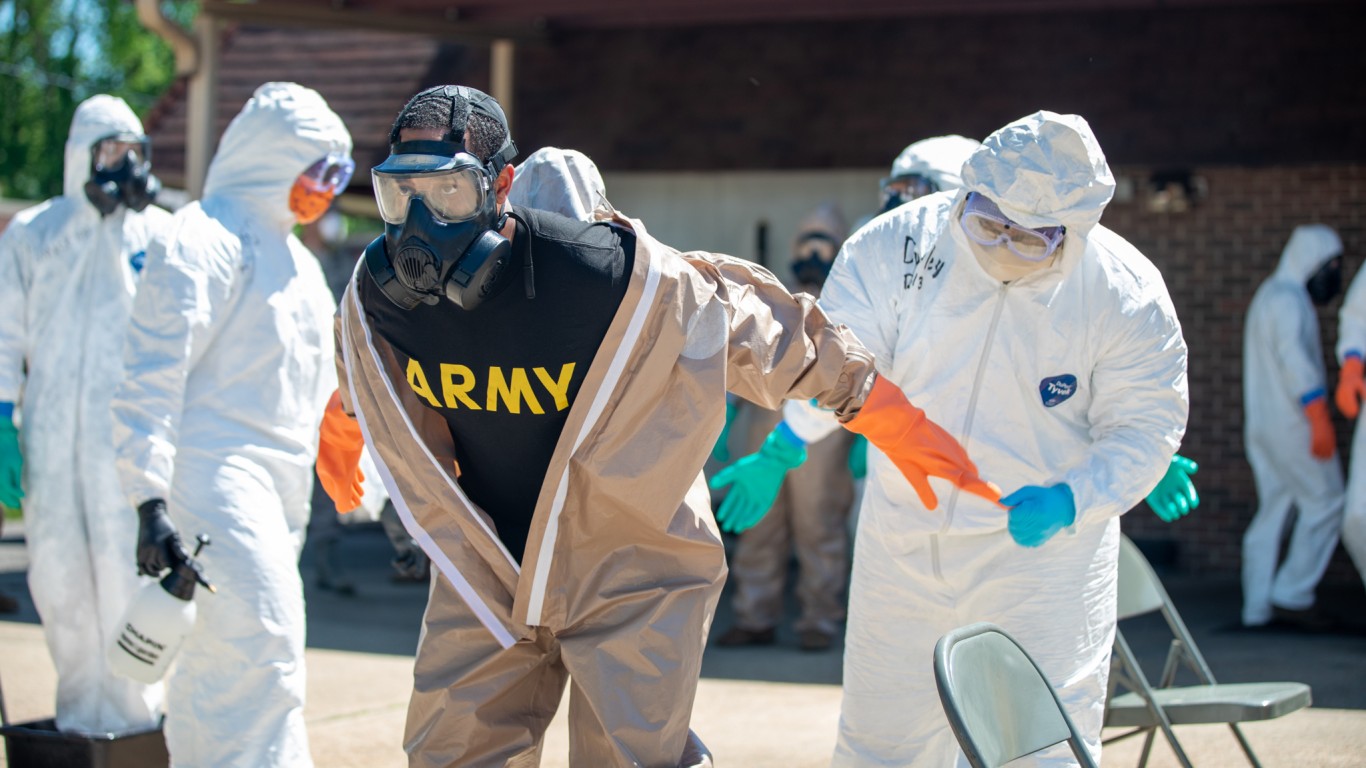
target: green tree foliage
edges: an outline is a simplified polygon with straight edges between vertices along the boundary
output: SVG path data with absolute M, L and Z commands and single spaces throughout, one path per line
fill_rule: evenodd
M 134 3 L 129 0 L 0 0 L 0 108 L 0 197 L 39 200 L 61 193 L 64 145 L 74 110 L 81 101 L 100 92 L 122 97 L 143 117 L 174 79 L 174 55 L 168 45 L 138 22 Z M 197 0 L 162 0 L 165 14 L 188 27 L 199 6 Z

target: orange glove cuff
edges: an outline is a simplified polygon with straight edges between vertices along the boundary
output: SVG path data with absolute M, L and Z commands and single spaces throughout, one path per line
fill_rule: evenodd
M 342 408 L 339 392 L 334 392 L 328 402 L 320 428 L 320 444 L 317 462 L 317 472 L 324 489 L 335 504 L 339 513 L 348 512 L 360 506 L 362 494 L 361 483 L 364 477 L 358 466 L 364 445 L 362 433 L 357 420 L 346 414 Z
M 997 503 L 1000 498 L 999 489 L 981 480 L 976 467 L 960 444 L 946 431 L 925 416 L 924 412 L 910 402 L 900 388 L 878 375 L 861 409 L 845 426 L 849 430 L 863 435 L 889 457 L 911 483 L 924 503 L 931 509 L 938 505 L 927 479 L 930 475 L 945 478 L 962 489 Z
M 1366 383 L 1364 375 L 1366 367 L 1361 358 L 1355 355 L 1351 355 L 1346 358 L 1342 364 L 1337 388 L 1335 392 L 1335 401 L 1338 409 L 1341 413 L 1349 418 L 1354 419 L 1359 415 L 1361 399 L 1366 396 Z
M 1311 440 L 1310 451 L 1314 457 L 1323 460 L 1329 459 L 1334 455 L 1336 448 L 1336 437 L 1325 397 L 1320 397 L 1304 405 L 1304 412 L 1309 422 L 1311 430 Z

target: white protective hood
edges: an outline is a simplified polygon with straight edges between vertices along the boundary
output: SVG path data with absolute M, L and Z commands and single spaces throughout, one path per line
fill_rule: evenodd
M 1341 239 L 1334 229 L 1324 224 L 1297 225 L 1283 250 L 1274 278 L 1302 285 L 1333 257 L 1342 254 L 1343 250 Z
M 605 184 L 598 169 L 592 160 L 579 151 L 547 147 L 536 151 L 516 168 L 508 202 L 517 206 L 554 212 L 580 221 L 589 221 L 595 208 L 606 200 Z
M 1071 236 L 1083 237 L 1098 223 L 1104 208 L 1114 195 L 1115 181 L 1099 145 L 1087 122 L 1080 116 L 1040 111 L 1009 124 L 991 134 L 962 168 L 963 185 L 968 191 L 980 193 L 997 203 L 1005 215 L 1017 223 L 1033 228 L 1064 225 Z
M 142 123 L 125 102 L 117 97 L 101 94 L 87 99 L 78 106 L 74 114 L 64 152 L 64 166 L 63 195 L 74 200 L 85 200 L 84 185 L 90 179 L 91 147 L 97 141 L 113 134 L 126 133 L 144 135 Z M 87 202 L 92 211 L 95 207 Z
M 909 175 L 919 175 L 931 180 L 937 185 L 939 191 L 957 189 L 963 186 L 961 173 L 964 163 L 982 145 L 978 141 L 958 135 L 947 135 L 928 138 L 908 145 L 893 162 L 890 174 L 891 178 Z
M 231 197 L 249 203 L 254 212 L 283 230 L 291 228 L 296 221 L 288 206 L 289 193 L 299 174 L 331 152 L 350 154 L 353 142 L 343 123 L 316 91 L 293 83 L 271 82 L 260 86 L 225 131 L 208 172 L 204 192 L 205 197 Z

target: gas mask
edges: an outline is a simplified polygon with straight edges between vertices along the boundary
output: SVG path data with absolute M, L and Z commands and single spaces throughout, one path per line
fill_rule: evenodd
M 840 244 L 827 232 L 813 231 L 802 234 L 797 242 L 791 268 L 796 279 L 802 286 L 822 286 L 830 272 L 834 258 L 838 251 Z
M 134 212 L 140 212 L 153 202 L 161 186 L 159 180 L 150 173 L 150 145 L 146 137 L 130 134 L 116 134 L 97 140 L 91 149 L 91 175 L 84 187 L 86 197 L 104 217 L 115 212 L 121 203 Z
M 1314 304 L 1318 306 L 1326 305 L 1334 299 L 1340 291 L 1342 282 L 1341 267 L 1341 254 L 1332 257 L 1310 276 L 1306 282 L 1306 288 Z
M 329 208 L 336 195 L 345 189 L 354 171 L 354 163 L 348 154 L 333 152 L 315 162 L 298 177 L 291 189 L 289 197 L 289 208 L 295 215 L 298 222 L 305 225 L 318 221 Z
M 500 234 L 507 217 L 498 215 L 492 184 L 497 174 L 464 150 L 462 141 L 410 141 L 393 144 L 391 157 L 371 171 L 380 214 L 385 222 L 385 234 L 366 247 L 364 258 L 369 272 L 385 296 L 402 309 L 411 310 L 420 303 L 435 305 L 444 297 L 465 310 L 475 309 L 498 285 L 511 254 L 511 243 Z
M 926 177 L 918 174 L 911 174 L 882 179 L 881 192 L 883 204 L 878 214 L 885 213 L 918 198 L 938 191 L 938 186 L 932 181 Z

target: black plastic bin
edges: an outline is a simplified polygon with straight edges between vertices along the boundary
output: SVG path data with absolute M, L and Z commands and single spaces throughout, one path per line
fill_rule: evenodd
M 9 768 L 164 768 L 169 765 L 169 756 L 161 728 L 100 736 L 63 733 L 57 730 L 53 719 L 25 723 L 0 725 L 0 735 L 4 736 Z

